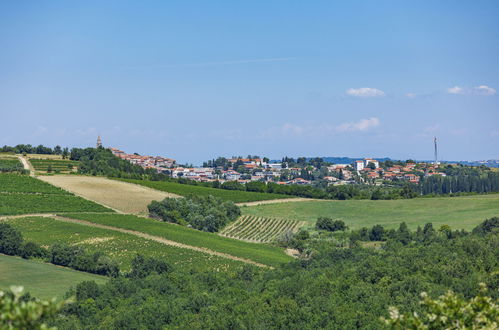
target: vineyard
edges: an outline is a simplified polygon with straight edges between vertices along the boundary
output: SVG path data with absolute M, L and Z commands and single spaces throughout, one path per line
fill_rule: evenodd
M 109 209 L 95 203 L 73 195 L 68 192 L 32 177 L 24 175 L 12 174 L 0 174 L 0 215 L 11 215 L 31 213 L 71 212 L 113 212 Z
M 23 172 L 23 166 L 17 158 L 6 157 L 2 157 L 1 159 L 0 157 L 0 173 L 3 172 Z
M 0 193 L 35 193 L 48 194 L 71 195 L 66 191 L 64 190 L 44 182 L 32 177 L 24 175 L 10 174 L 0 174 Z
M 220 234 L 224 236 L 252 242 L 271 242 L 278 238 L 281 235 L 289 231 L 294 232 L 298 230 L 303 224 L 303 222 L 280 218 L 268 218 L 252 216 L 246 216 L 242 216 L 236 221 L 224 229 Z
M 57 243 L 62 243 L 81 246 L 91 253 L 101 252 L 115 260 L 123 271 L 129 271 L 133 259 L 137 254 L 162 259 L 175 267 L 204 270 L 213 270 L 217 269 L 221 271 L 235 270 L 242 266 L 242 263 L 224 258 L 208 255 L 204 253 L 167 245 L 133 235 L 110 230 L 61 221 L 46 217 L 26 217 L 24 218 L 10 218 L 5 221 L 21 232 L 26 241 L 32 241 L 44 246 L 49 247 Z
M 33 166 L 35 170 L 39 172 L 56 173 L 65 173 L 76 172 L 79 165 L 78 161 L 65 160 L 49 159 L 30 159 L 29 161 Z
M 276 266 L 290 260 L 288 256 L 284 254 L 282 248 L 277 247 L 265 244 L 257 244 L 221 236 L 214 233 L 210 233 L 197 230 L 178 225 L 132 215 L 108 214 L 65 214 L 64 216 L 70 218 L 83 220 L 94 223 L 131 230 L 164 238 L 169 240 L 196 247 L 205 248 L 243 258 L 271 266 Z

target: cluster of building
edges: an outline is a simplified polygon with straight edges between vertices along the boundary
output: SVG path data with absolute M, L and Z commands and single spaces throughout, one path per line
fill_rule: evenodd
M 438 172 L 438 166 L 434 164 L 422 163 L 407 163 L 404 165 L 395 165 L 385 168 L 380 167 L 378 161 L 371 159 L 365 159 L 354 162 L 354 166 L 356 171 L 364 178 L 373 180 L 380 179 L 391 181 L 396 180 L 405 180 L 414 183 L 419 183 L 421 176 L 427 176 L 438 175 L 445 176 L 445 173 Z
M 245 183 L 253 181 L 272 182 L 279 184 L 291 184 L 308 185 L 313 181 L 302 178 L 303 171 L 310 173 L 319 170 L 310 165 L 306 168 L 294 167 L 289 168 L 287 163 L 272 163 L 259 158 L 232 158 L 227 160 L 232 166 L 202 167 L 187 167 L 177 166 L 175 159 L 158 156 L 144 156 L 136 154 L 128 154 L 121 150 L 114 148 L 110 148 L 113 154 L 120 158 L 147 169 L 155 169 L 160 173 L 164 173 L 176 178 L 183 178 L 203 182 L 209 182 L 218 181 L 222 183 L 226 181 L 236 181 L 240 183 Z M 381 167 L 379 161 L 369 158 L 356 161 L 352 164 L 335 164 L 327 167 L 327 175 L 320 178 L 334 185 L 362 182 L 373 182 L 383 180 L 393 181 L 398 180 L 404 180 L 414 183 L 418 183 L 421 176 L 439 175 L 446 176 L 438 171 L 437 165 L 426 163 L 406 163 L 402 165 L 394 165 L 390 167 Z M 287 176 L 290 180 L 281 180 Z
M 173 159 L 168 158 L 159 156 L 144 156 L 136 154 L 128 154 L 121 150 L 114 148 L 109 148 L 114 155 L 120 158 L 128 161 L 133 164 L 138 165 L 144 168 L 149 169 L 156 169 L 159 173 L 169 169 L 175 165 L 176 161 Z

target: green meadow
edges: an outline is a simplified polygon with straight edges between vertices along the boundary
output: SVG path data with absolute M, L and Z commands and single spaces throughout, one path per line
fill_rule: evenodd
M 278 217 L 304 221 L 308 223 L 307 228 L 313 227 L 318 217 L 329 217 L 344 220 L 349 227 L 353 229 L 368 227 L 379 224 L 389 228 L 395 228 L 402 222 L 406 222 L 410 228 L 414 229 L 429 222 L 433 223 L 437 228 L 445 223 L 455 229 L 463 229 L 470 230 L 487 218 L 499 215 L 499 194 L 490 194 L 461 197 L 423 198 L 392 200 L 381 200 L 311 201 L 291 202 L 242 207 L 242 214 L 264 217 Z
M 106 277 L 78 271 L 35 260 L 27 260 L 17 257 L 0 254 L 0 290 L 5 290 L 12 286 L 24 286 L 24 292 L 28 292 L 33 296 L 44 299 L 49 299 L 55 297 L 61 300 L 68 289 L 83 281 L 94 281 L 99 284 L 103 284 L 107 281 Z

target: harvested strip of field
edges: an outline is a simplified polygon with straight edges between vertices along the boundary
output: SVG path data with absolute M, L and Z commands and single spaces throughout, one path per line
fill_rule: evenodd
M 114 179 L 148 187 L 151 188 L 172 193 L 182 196 L 194 195 L 203 196 L 212 195 L 221 199 L 238 203 L 250 202 L 267 200 L 290 199 L 289 195 L 243 191 L 222 189 L 185 184 L 181 184 L 176 182 L 160 181 L 134 180 L 135 179 Z
M 0 254 L 0 290 L 8 289 L 11 285 L 22 286 L 25 288 L 25 292 L 30 292 L 32 296 L 43 299 L 50 299 L 55 297 L 61 299 L 70 287 L 74 287 L 79 283 L 83 281 L 94 281 L 99 284 L 103 284 L 109 279 L 105 277 L 78 271 L 35 260 L 27 260 L 17 257 Z
M 178 197 L 176 195 L 151 189 L 137 185 L 101 177 L 70 175 L 57 175 L 55 176 L 41 176 L 40 179 L 85 198 L 106 206 L 123 213 L 147 214 L 147 205 L 154 200 L 162 200 L 168 197 Z
M 271 242 L 278 238 L 281 235 L 287 232 L 295 232 L 306 223 L 288 219 L 268 218 L 252 216 L 241 216 L 238 220 L 226 227 L 220 234 L 227 237 L 253 242 L 258 242 L 262 243 L 267 242 Z
M 269 245 L 244 242 L 237 240 L 219 236 L 218 234 L 204 232 L 177 225 L 146 218 L 139 217 L 131 215 L 107 214 L 65 214 L 64 217 L 82 220 L 101 225 L 110 226 L 148 235 L 153 235 L 174 242 L 203 250 L 209 250 L 228 257 L 233 257 L 241 259 L 250 260 L 254 263 L 258 263 L 271 266 L 276 266 L 290 260 L 281 248 Z
M 133 234 L 111 229 L 94 226 L 94 224 L 77 220 L 69 220 L 62 218 L 55 219 L 47 216 L 42 217 L 23 217 L 9 218 L 2 220 L 10 224 L 21 232 L 26 241 L 32 241 L 44 246 L 49 247 L 57 243 L 63 243 L 71 245 L 80 245 L 90 252 L 102 252 L 118 262 L 121 270 L 126 271 L 130 270 L 132 260 L 138 254 L 161 259 L 176 267 L 190 269 L 217 271 L 233 271 L 240 268 L 244 263 L 190 249 L 162 243 Z M 93 241 L 95 237 L 112 239 Z

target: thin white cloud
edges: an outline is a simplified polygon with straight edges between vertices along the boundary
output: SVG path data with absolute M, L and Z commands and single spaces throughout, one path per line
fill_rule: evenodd
M 496 94 L 496 90 L 493 88 L 485 85 L 481 85 L 481 86 L 474 87 L 473 90 L 474 94 L 479 95 L 492 95 Z
M 457 86 L 453 86 L 455 87 L 448 88 L 447 91 L 450 94 L 465 94 L 465 89 L 461 87 Z
M 414 93 L 407 93 L 404 95 L 408 98 L 416 98 L 417 95 Z
M 372 117 L 353 122 L 347 122 L 337 125 L 325 123 L 326 124 L 303 124 L 285 123 L 278 127 L 270 128 L 259 133 L 261 138 L 266 138 L 279 136 L 286 137 L 299 137 L 311 136 L 315 137 L 320 136 L 328 136 L 345 133 L 366 132 L 375 127 L 380 126 L 380 121 L 377 117 Z
M 359 120 L 361 121 L 356 122 L 352 122 L 344 123 L 338 126 L 337 129 L 338 132 L 348 132 L 365 131 L 371 128 L 376 127 L 380 125 L 380 121 L 379 119 L 375 117 L 370 117 L 372 118 L 364 119 Z
M 461 95 L 475 95 L 490 96 L 496 94 L 496 90 L 493 88 L 485 85 L 482 85 L 471 88 L 456 86 L 447 89 L 448 94 Z
M 350 96 L 365 98 L 374 97 L 378 97 L 385 96 L 385 93 L 381 90 L 374 88 L 365 87 L 361 88 L 351 88 L 346 91 L 346 94 Z

